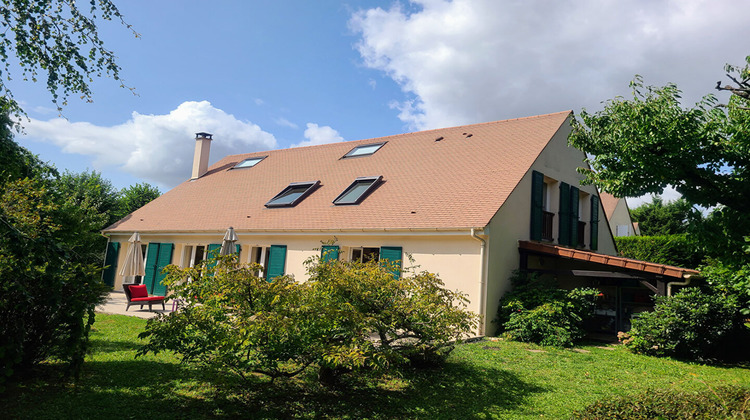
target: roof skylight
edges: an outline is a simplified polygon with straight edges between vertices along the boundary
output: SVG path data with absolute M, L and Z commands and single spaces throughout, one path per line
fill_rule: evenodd
M 291 207 L 295 206 L 310 194 L 312 193 L 313 189 L 319 185 L 321 181 L 315 181 L 313 182 L 305 182 L 291 183 L 278 194 L 265 204 L 266 207 Z
M 252 167 L 267 157 L 268 156 L 264 156 L 260 157 L 255 157 L 246 159 L 240 162 L 233 167 L 233 169 L 246 168 Z
M 371 192 L 382 178 L 382 176 L 376 177 L 359 177 L 336 198 L 333 202 L 336 205 L 352 205 L 361 203 L 366 196 Z
M 371 155 L 378 151 L 386 142 L 381 143 L 369 144 L 355 147 L 346 154 L 344 158 L 354 157 L 365 156 Z

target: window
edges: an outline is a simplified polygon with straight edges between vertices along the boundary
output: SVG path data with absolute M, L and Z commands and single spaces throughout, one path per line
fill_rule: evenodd
M 371 155 L 378 151 L 386 142 L 381 142 L 383 143 L 378 143 L 358 146 L 349 151 L 344 157 L 345 158 L 353 157 L 366 156 Z
M 184 250 L 182 261 L 182 267 L 193 267 L 198 264 L 204 259 L 206 245 L 185 245 Z
M 353 261 L 365 263 L 371 261 L 379 261 L 380 248 L 376 247 L 363 247 L 359 248 L 351 248 L 351 256 L 350 260 Z
M 240 162 L 233 167 L 233 169 L 248 168 L 255 166 L 258 163 L 267 157 L 268 156 L 264 156 L 262 157 L 255 157 L 246 159 Z
M 332 202 L 337 205 L 359 204 L 374 188 L 382 178 L 382 176 L 376 177 L 359 177 Z
M 292 183 L 290 184 L 278 194 L 265 204 L 266 207 L 292 207 L 296 205 L 300 202 L 312 192 L 314 188 L 320 184 L 320 180 L 313 182 L 308 182 Z
M 286 252 L 287 248 L 286 245 L 272 245 L 268 246 L 252 246 L 250 252 L 250 263 L 257 263 L 261 265 L 262 269 L 253 273 L 258 276 L 264 278 L 268 281 L 272 281 L 276 277 L 284 275 L 285 271 Z

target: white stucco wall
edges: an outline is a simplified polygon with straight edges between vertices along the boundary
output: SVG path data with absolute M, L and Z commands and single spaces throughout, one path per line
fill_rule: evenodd
M 494 334 L 496 327 L 492 322 L 497 311 L 499 299 L 511 288 L 509 279 L 513 271 L 519 267 L 518 240 L 530 240 L 531 194 L 531 171 L 528 171 L 486 228 L 489 234 L 488 253 L 488 274 L 485 312 L 488 320 L 485 329 L 485 334 Z M 596 187 L 579 185 L 583 177 L 574 170 L 583 164 L 584 154 L 576 149 L 567 146 L 567 139 L 570 129 L 566 123 L 553 138 L 534 163 L 531 168 L 558 182 L 550 185 L 548 198 L 551 208 L 555 215 L 553 229 L 554 243 L 557 243 L 558 225 L 559 182 L 565 182 L 579 188 L 582 192 L 580 220 L 586 222 L 586 247 L 590 246 L 589 242 L 590 228 L 590 194 L 597 194 Z M 612 255 L 616 254 L 615 245 L 600 203 L 599 208 L 598 248 L 596 252 Z
M 297 234 L 254 234 L 237 231 L 241 248 L 240 260 L 246 263 L 250 262 L 250 250 L 254 246 L 287 245 L 285 272 L 302 281 L 307 279 L 304 261 L 315 255 L 320 255 L 322 242 L 336 239 L 335 244 L 342 248 L 341 259 L 348 259 L 347 248 L 391 246 L 402 247 L 404 258 L 403 267 L 407 269 L 414 266 L 420 271 L 428 271 L 438 274 L 448 289 L 461 291 L 467 294 L 471 302 L 470 310 L 479 313 L 479 294 L 481 271 L 480 242 L 470 237 L 470 231 L 420 233 L 367 234 L 359 233 L 340 233 L 330 234 L 320 233 L 303 235 Z M 141 233 L 142 242 L 174 243 L 175 247 L 172 256 L 172 264 L 187 265 L 183 258 L 186 245 L 207 245 L 211 243 L 220 243 L 224 233 L 218 233 L 211 235 L 174 235 Z M 124 262 L 128 244 L 128 235 L 113 235 L 110 240 L 122 243 L 118 259 L 118 271 Z M 115 279 L 115 290 L 121 289 L 123 278 L 118 274 Z M 413 264 L 406 258 L 407 253 L 413 258 Z
M 627 226 L 627 234 L 622 236 L 635 236 L 636 234 L 625 199 L 619 199 L 609 219 L 610 228 L 611 228 L 613 236 L 618 236 L 617 231 L 617 226 Z

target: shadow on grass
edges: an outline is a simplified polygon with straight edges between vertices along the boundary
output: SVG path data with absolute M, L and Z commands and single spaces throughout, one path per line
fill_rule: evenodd
M 39 419 L 62 418 L 184 418 L 235 417 L 244 416 L 246 405 L 231 395 L 215 390 L 209 382 L 222 383 L 227 380 L 214 374 L 209 378 L 203 373 L 176 364 L 138 360 L 128 361 L 98 362 L 87 361 L 78 384 L 49 379 L 58 377 L 59 366 L 49 366 L 36 373 L 36 380 L 32 379 L 15 384 L 0 396 L 0 403 L 7 418 L 30 418 Z
M 481 418 L 491 418 L 501 413 L 518 412 L 532 394 L 547 391 L 545 388 L 525 382 L 509 371 L 492 368 L 478 368 L 469 364 L 449 363 L 442 369 L 416 370 L 409 372 L 400 381 L 406 386 L 387 389 L 372 383 L 368 386 L 362 378 L 345 380 L 334 390 L 312 385 L 305 388 L 289 383 L 257 388 L 246 395 L 248 408 L 258 418 L 320 418 L 428 418 L 432 419 Z

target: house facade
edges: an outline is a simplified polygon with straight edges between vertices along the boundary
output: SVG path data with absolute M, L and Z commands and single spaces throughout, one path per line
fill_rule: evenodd
M 600 195 L 605 214 L 607 218 L 613 236 L 617 237 L 628 236 L 638 236 L 640 233 L 637 228 L 637 224 L 633 223 L 630 214 L 629 208 L 625 199 L 616 197 L 606 192 L 601 192 Z
M 477 334 L 491 334 L 500 296 L 510 288 L 509 276 L 522 265 L 520 243 L 525 240 L 615 256 L 616 250 L 596 187 L 579 185 L 582 177 L 575 169 L 583 164 L 584 154 L 568 145 L 570 111 L 533 117 L 425 131 L 365 140 L 227 156 L 208 168 L 211 135 L 198 133 L 193 177 L 103 231 L 109 239 L 105 280 L 116 288 L 134 280 L 117 275 L 117 267 L 123 263 L 128 236 L 138 231 L 146 247 L 146 276 L 142 279 L 152 293 L 163 293 L 161 268 L 169 264 L 192 266 L 218 247 L 227 228 L 233 226 L 237 236 L 240 261 L 262 263 L 267 279 L 286 273 L 301 281 L 306 279 L 305 260 L 322 252 L 344 260 L 385 259 L 438 274 L 448 288 L 468 294 L 471 309 L 483 318 Z

